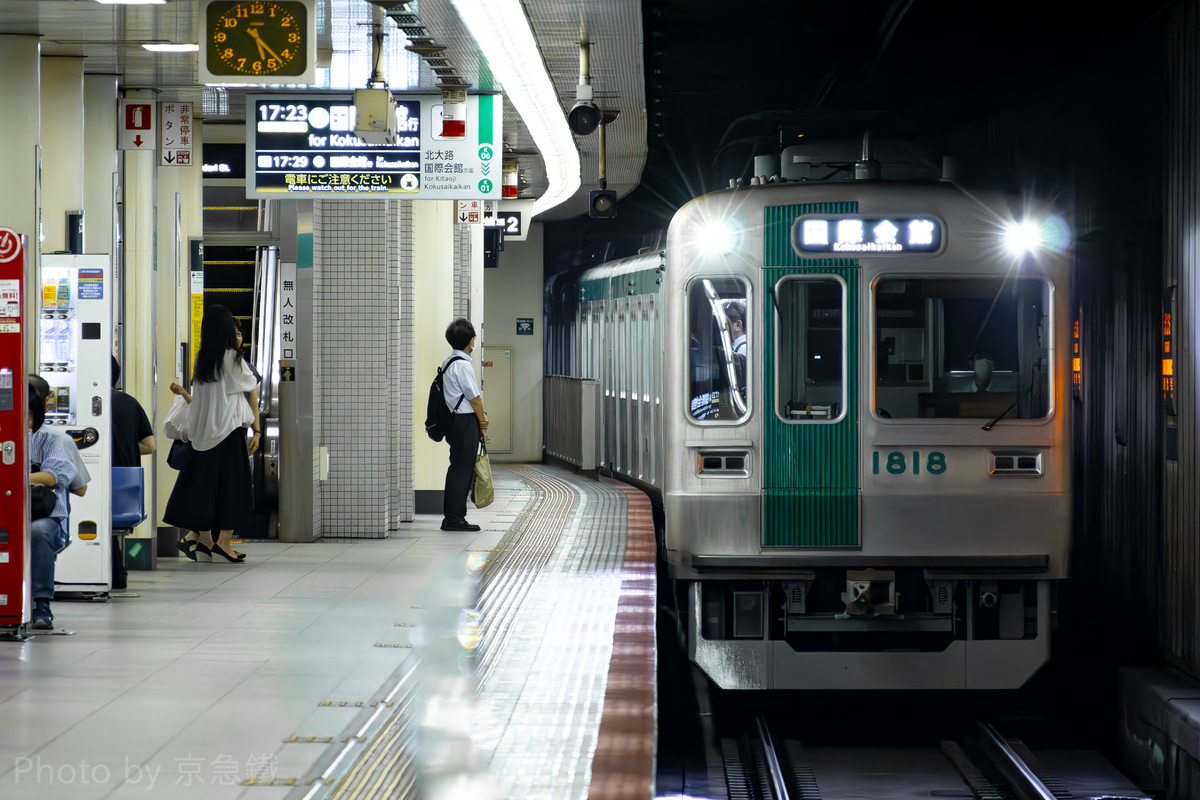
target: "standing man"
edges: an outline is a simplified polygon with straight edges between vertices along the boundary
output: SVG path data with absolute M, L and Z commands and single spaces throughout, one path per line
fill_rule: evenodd
M 444 519 L 441 526 L 442 531 L 478 531 L 481 527 L 466 521 L 466 505 L 472 482 L 479 442 L 484 439 L 488 424 L 470 356 L 474 348 L 476 333 L 472 324 L 464 318 L 458 318 L 448 326 L 445 336 L 453 351 L 443 364 L 443 385 L 445 401 L 453 416 L 453 423 L 445 437 L 450 449 L 450 461 L 444 488 Z
M 121 376 L 121 368 L 114 355 L 111 366 L 111 405 L 112 467 L 141 467 L 141 457 L 155 452 L 155 441 L 152 427 L 145 412 L 136 399 L 116 388 Z M 120 538 L 114 534 L 112 545 L 112 581 L 114 590 L 125 589 L 127 585 L 127 573 Z

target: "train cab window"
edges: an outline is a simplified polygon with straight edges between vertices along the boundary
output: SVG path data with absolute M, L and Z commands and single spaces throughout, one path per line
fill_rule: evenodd
M 845 292 L 843 283 L 835 278 L 788 276 L 775 286 L 778 358 L 777 365 L 776 414 L 787 422 L 831 422 L 841 418 L 845 405 Z
M 963 278 L 935 279 L 883 279 L 874 288 L 875 336 L 874 340 L 875 414 L 887 418 L 1037 419 L 1045 417 L 1050 411 L 1050 330 L 1051 286 L 1041 278 Z
M 748 303 L 748 285 L 744 280 L 736 278 L 695 279 L 688 288 L 688 323 L 689 343 L 688 366 L 688 399 L 690 416 L 697 421 L 740 422 L 748 417 L 748 392 L 751 318 Z

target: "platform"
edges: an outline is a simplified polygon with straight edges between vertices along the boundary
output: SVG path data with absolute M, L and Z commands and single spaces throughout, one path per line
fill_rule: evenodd
M 163 561 L 156 572 L 131 574 L 130 589 L 140 596 L 101 603 L 55 602 L 55 625 L 75 635 L 41 635 L 25 643 L 0 642 L 0 796 L 7 798 L 241 798 L 402 797 L 421 775 L 423 792 L 468 778 L 497 798 L 651 797 L 654 791 L 654 537 L 646 497 L 617 482 L 579 477 L 548 466 L 496 466 L 496 502 L 469 517 L 483 527 L 477 534 L 438 531 L 440 518 L 423 515 L 386 539 L 330 540 L 309 544 L 246 541 L 246 566 Z M 472 569 L 474 609 L 450 609 L 459 625 L 448 631 L 438 604 L 459 596 Z M 438 733 L 469 740 L 470 748 L 437 748 Z M 446 668 L 446 643 L 458 641 L 456 663 Z

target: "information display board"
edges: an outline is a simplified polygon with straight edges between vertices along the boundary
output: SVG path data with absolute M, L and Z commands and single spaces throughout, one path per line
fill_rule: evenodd
M 285 95 L 253 95 L 247 98 L 246 174 L 248 198 L 277 199 L 284 195 L 326 199 L 352 199 L 401 194 L 409 199 L 498 199 L 501 195 L 502 96 L 498 95 L 469 95 L 464 136 L 446 137 L 441 135 L 442 96 L 396 94 L 397 141 L 390 145 L 370 145 L 354 134 L 356 115 L 351 94 L 289 94 Z

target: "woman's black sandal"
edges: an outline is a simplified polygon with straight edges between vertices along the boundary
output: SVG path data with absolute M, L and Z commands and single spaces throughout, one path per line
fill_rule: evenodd
M 178 548 L 181 553 L 192 561 L 197 561 L 196 551 L 198 543 L 198 540 L 189 540 L 185 538 L 179 541 Z
M 210 550 L 214 556 L 220 556 L 230 563 L 244 563 L 246 556 L 245 554 L 239 554 L 239 557 L 235 557 L 227 552 L 220 546 L 218 544 L 214 543 Z

